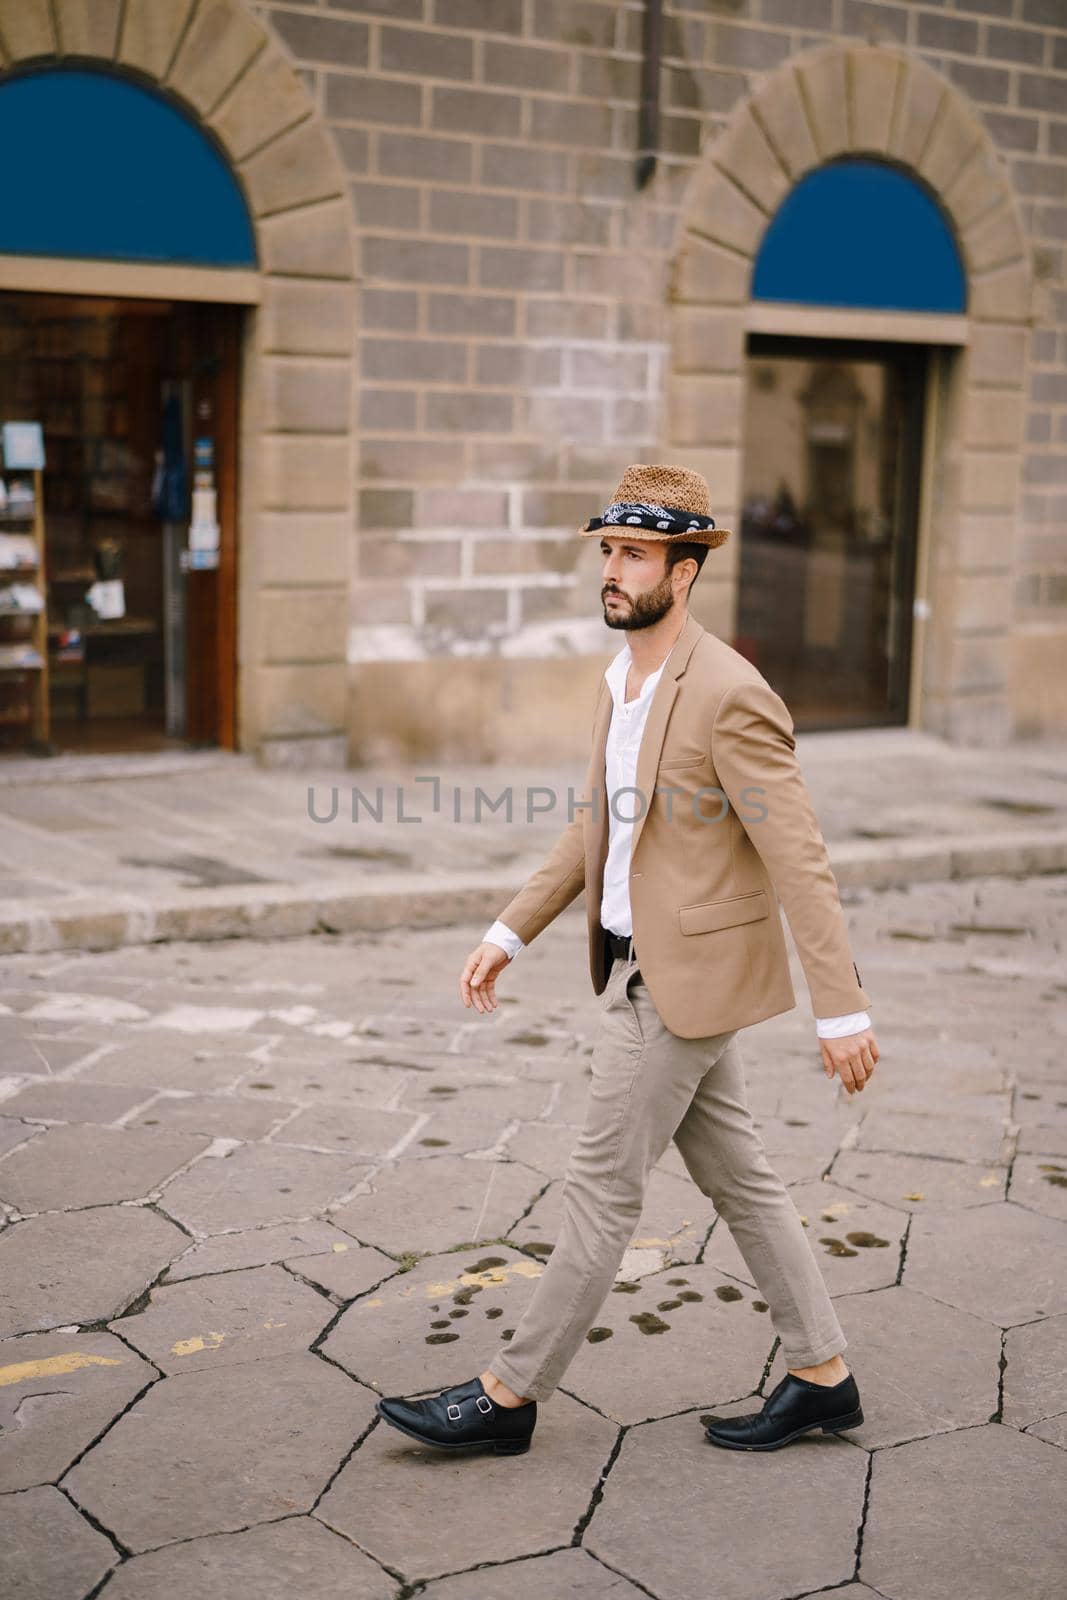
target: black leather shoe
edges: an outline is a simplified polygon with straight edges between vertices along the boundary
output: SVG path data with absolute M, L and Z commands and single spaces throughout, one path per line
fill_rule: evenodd
M 728 1418 L 711 1417 L 704 1429 L 710 1441 L 725 1448 L 752 1450 L 775 1450 L 801 1434 L 818 1428 L 830 1433 L 858 1427 L 864 1422 L 859 1393 L 853 1374 L 849 1372 L 837 1385 L 820 1385 L 788 1372 L 767 1398 L 761 1411 Z
M 480 1378 L 476 1377 L 427 1398 L 384 1397 L 378 1401 L 377 1411 L 389 1424 L 421 1442 L 449 1449 L 475 1445 L 489 1445 L 497 1454 L 519 1454 L 528 1450 L 536 1421 L 537 1403 L 534 1399 L 516 1407 L 499 1406 L 486 1394 Z

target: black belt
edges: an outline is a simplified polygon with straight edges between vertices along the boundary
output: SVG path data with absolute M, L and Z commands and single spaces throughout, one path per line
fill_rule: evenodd
M 636 953 L 633 949 L 633 941 L 632 936 L 623 936 L 605 930 L 605 936 L 609 950 L 613 957 L 622 959 L 627 961 L 636 960 Z

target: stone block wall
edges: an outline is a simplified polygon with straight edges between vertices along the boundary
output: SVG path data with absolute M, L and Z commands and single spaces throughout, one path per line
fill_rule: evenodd
M 1062 0 L 669 0 L 665 7 L 661 156 L 655 180 L 642 194 L 634 189 L 642 4 L 632 0 L 273 0 L 248 7 L 295 63 L 342 158 L 359 251 L 358 497 L 347 624 L 352 755 L 489 755 L 514 739 L 514 705 L 543 703 L 533 689 L 548 657 L 571 666 L 554 733 L 561 756 L 585 748 L 589 689 L 619 640 L 599 622 L 596 541 L 577 541 L 576 526 L 607 499 L 626 463 L 671 454 L 706 469 L 722 520 L 736 513 L 741 329 L 737 315 L 692 313 L 710 279 L 747 298 L 749 257 L 768 216 L 790 185 L 788 151 L 799 169 L 846 147 L 882 147 L 894 110 L 894 51 L 930 68 L 958 92 L 929 144 L 929 79 L 915 72 L 896 114 L 899 159 L 923 162 L 928 182 L 948 189 L 983 279 L 973 312 L 989 324 L 975 342 L 959 411 L 959 492 L 937 594 L 944 643 L 927 722 L 954 737 L 998 739 L 1065 723 L 1047 676 L 1067 648 L 1067 14 Z M 300 433 L 344 408 L 322 370 L 278 372 L 264 397 L 278 428 L 294 432 L 289 470 L 306 478 L 310 564 L 336 565 L 333 479 L 344 463 L 324 442 L 310 455 Z M 769 76 L 804 54 L 830 44 L 875 47 L 858 94 L 835 56 L 809 70 L 805 104 L 782 102 L 761 126 L 746 107 Z M 693 591 L 693 610 L 726 638 L 731 636 L 736 553 L 733 540 L 710 557 Z M 300 323 L 302 357 L 346 310 L 295 284 L 284 314 Z M 1010 186 L 1027 259 L 1013 262 L 1007 218 L 989 203 L 991 169 Z M 715 216 L 714 239 L 679 241 L 693 197 Z M 286 203 L 286 169 L 272 162 L 260 209 Z M 236 121 L 267 115 L 268 91 L 231 110 Z M 292 171 L 316 159 L 294 134 Z M 439 734 L 446 698 L 467 710 Z M 973 160 L 974 118 L 989 146 Z M 330 227 L 330 214 L 311 209 L 308 226 Z M 281 539 L 272 560 L 292 559 Z

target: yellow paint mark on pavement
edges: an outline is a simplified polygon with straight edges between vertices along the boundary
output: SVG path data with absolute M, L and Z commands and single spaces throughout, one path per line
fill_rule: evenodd
M 206 1337 L 196 1336 L 176 1342 L 171 1348 L 171 1353 L 177 1356 L 186 1356 L 205 1350 L 215 1350 L 221 1346 L 225 1338 L 225 1332 L 211 1331 Z
M 544 1270 L 543 1264 L 530 1260 L 509 1263 L 500 1267 L 489 1268 L 479 1272 L 464 1272 L 451 1281 L 431 1283 L 424 1286 L 424 1297 L 431 1299 L 442 1296 L 461 1286 L 479 1285 L 490 1286 L 504 1284 L 512 1276 L 531 1277 L 540 1276 Z
M 989 1174 L 979 1180 L 979 1186 L 986 1187 L 999 1186 L 1001 1179 L 995 1174 Z
M 924 1193 L 920 1191 L 913 1191 L 904 1196 L 905 1199 L 911 1201 L 921 1201 L 925 1199 Z
M 116 1366 L 122 1364 L 122 1358 L 112 1358 L 75 1351 L 47 1358 L 10 1364 L 0 1367 L 0 1386 L 6 1386 L 24 1381 L 66 1375 L 89 1366 Z
M 331 1247 L 331 1248 L 334 1253 L 340 1253 L 348 1251 L 349 1247 L 348 1244 L 341 1242 L 334 1242 Z

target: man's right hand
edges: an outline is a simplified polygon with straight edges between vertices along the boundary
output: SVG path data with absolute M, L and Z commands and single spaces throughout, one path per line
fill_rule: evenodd
M 473 1006 L 481 1012 L 487 1012 L 496 1008 L 495 982 L 497 974 L 512 960 L 501 947 L 484 940 L 469 956 L 460 979 L 460 991 L 465 1007 Z

